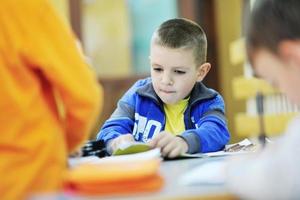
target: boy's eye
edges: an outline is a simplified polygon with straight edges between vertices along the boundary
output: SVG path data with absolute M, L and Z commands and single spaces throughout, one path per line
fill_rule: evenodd
M 163 69 L 159 67 L 153 67 L 153 70 L 159 72 L 163 71 Z
M 175 70 L 174 72 L 178 74 L 185 74 L 187 72 L 179 70 Z

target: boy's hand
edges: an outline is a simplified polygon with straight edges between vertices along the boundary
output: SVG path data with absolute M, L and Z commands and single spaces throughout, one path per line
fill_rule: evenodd
M 183 139 L 172 134 L 168 132 L 164 131 L 161 132 L 151 140 L 147 143 L 153 148 L 161 148 L 161 152 L 164 157 L 173 158 L 178 156 L 182 154 L 182 153 L 186 153 L 188 150 L 188 145 Z
M 127 133 L 129 134 L 122 135 L 114 139 L 109 143 L 109 147 L 108 148 L 111 153 L 115 151 L 120 147 L 122 143 L 133 142 L 135 141 L 132 134 L 131 133 Z

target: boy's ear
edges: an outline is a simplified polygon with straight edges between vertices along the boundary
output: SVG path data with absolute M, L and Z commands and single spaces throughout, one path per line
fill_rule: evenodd
M 198 67 L 198 79 L 197 79 L 199 82 L 203 80 L 209 71 L 211 67 L 211 64 L 209 63 L 206 63 L 202 64 L 202 65 Z
M 284 62 L 288 63 L 295 64 L 300 67 L 300 41 L 285 40 L 287 41 L 282 41 L 278 46 L 278 50 L 280 57 Z

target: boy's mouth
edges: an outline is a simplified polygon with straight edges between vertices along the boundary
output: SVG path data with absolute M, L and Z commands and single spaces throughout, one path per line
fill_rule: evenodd
M 171 93 L 175 93 L 175 91 L 167 90 L 160 89 L 161 92 L 169 94 Z

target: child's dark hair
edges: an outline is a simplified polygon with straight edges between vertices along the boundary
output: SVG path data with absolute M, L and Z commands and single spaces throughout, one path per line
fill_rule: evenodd
M 260 48 L 264 48 L 276 54 L 278 50 L 278 45 L 281 41 L 286 40 L 298 40 L 300 37 L 300 0 L 257 0 L 254 6 L 249 22 L 246 38 L 246 44 L 248 56 L 251 62 L 253 53 L 254 51 Z
M 153 35 L 152 42 L 170 48 L 182 48 L 193 49 L 194 53 L 195 61 L 198 66 L 206 62 L 207 46 L 207 41 L 205 33 L 199 25 L 192 21 L 187 19 L 181 18 L 177 18 L 175 19 L 171 19 L 166 21 L 160 25 Z

